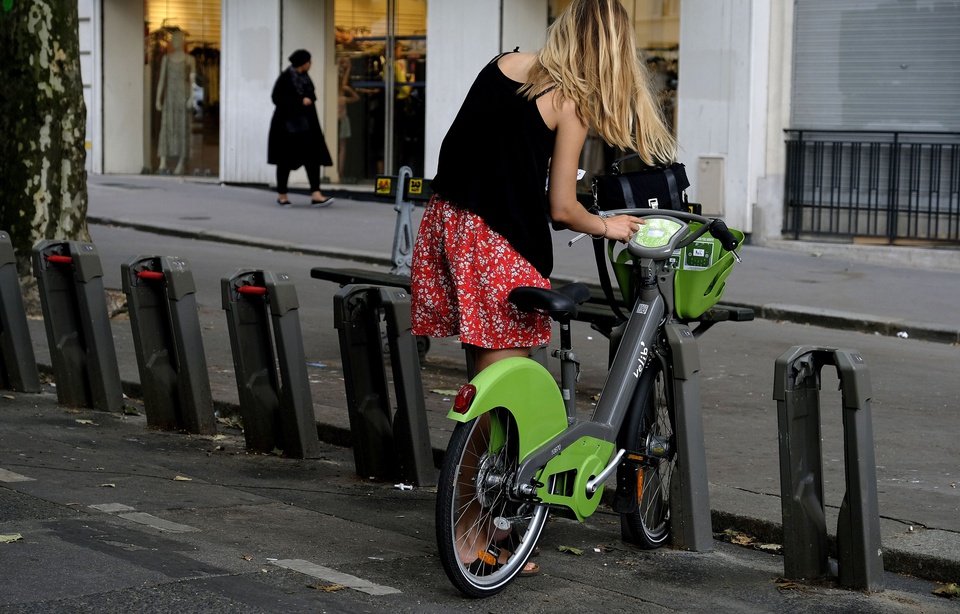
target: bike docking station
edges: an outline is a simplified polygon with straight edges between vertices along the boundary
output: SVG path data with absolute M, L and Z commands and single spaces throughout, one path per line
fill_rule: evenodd
M 85 242 L 45 240 L 35 245 L 32 255 L 33 272 L 37 280 L 59 404 L 70 407 L 85 407 L 119 413 L 123 407 L 122 390 L 112 332 L 107 311 L 100 260 L 94 244 Z
M 130 319 L 140 375 L 144 407 L 149 427 L 198 434 L 215 434 L 217 430 L 195 295 L 196 289 L 191 271 L 183 259 L 161 256 L 137 256 L 120 265 L 122 288 L 128 300 Z
M 339 336 L 351 432 L 357 476 L 411 481 L 418 486 L 435 485 L 435 471 L 422 387 L 417 340 L 411 333 L 410 296 L 404 288 L 351 284 L 342 288 L 334 297 L 334 320 Z M 396 412 L 392 408 L 384 351 L 386 343 L 394 384 Z M 384 345 L 382 324 L 385 320 L 386 340 Z
M 783 530 L 784 575 L 789 578 L 816 579 L 836 575 L 841 586 L 855 589 L 878 590 L 883 588 L 883 567 L 871 414 L 871 387 L 867 367 L 861 355 L 856 350 L 795 346 L 776 359 L 774 397 L 778 406 L 781 494 Z M 833 574 L 829 560 L 822 471 L 820 406 L 821 368 L 829 363 L 836 366 L 842 393 L 842 415 L 846 490 L 840 507 L 836 537 L 837 571 Z
M 287 274 L 251 269 L 239 269 L 232 276 L 221 278 L 222 307 L 226 311 L 247 450 L 269 453 L 279 450 L 286 456 L 306 459 L 320 457 L 320 446 L 302 339 L 295 286 Z
M 28 325 L 20 286 L 15 253 L 8 233 L 0 231 L 0 387 L 22 392 L 36 393 L 41 390 L 36 360 Z

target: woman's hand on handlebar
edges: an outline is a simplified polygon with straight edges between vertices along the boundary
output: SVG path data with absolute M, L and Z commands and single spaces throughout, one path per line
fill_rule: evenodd
M 625 243 L 628 242 L 639 229 L 641 225 L 646 223 L 643 219 L 632 215 L 617 215 L 609 217 L 604 217 L 605 229 L 604 238 L 615 240 Z

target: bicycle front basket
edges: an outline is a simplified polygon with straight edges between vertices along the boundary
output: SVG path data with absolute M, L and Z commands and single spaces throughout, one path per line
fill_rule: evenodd
M 725 287 L 725 280 L 732 270 L 735 260 L 732 253 L 723 251 L 719 241 L 707 234 L 681 250 L 677 250 L 671 258 L 671 264 L 676 270 L 674 292 L 675 314 L 682 319 L 695 319 L 715 305 L 721 298 Z M 738 239 L 738 250 L 744 237 L 742 232 L 733 228 L 729 229 Z M 691 231 L 699 227 L 700 223 L 690 223 Z

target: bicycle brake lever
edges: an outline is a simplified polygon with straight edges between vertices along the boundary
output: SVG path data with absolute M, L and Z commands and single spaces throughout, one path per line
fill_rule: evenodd
M 587 233 L 581 233 L 575 237 L 568 242 L 568 247 L 572 246 L 575 243 L 581 239 L 587 236 Z

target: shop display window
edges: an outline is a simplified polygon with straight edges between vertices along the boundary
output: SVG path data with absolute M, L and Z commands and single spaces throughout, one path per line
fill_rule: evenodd
M 337 71 L 340 91 L 338 105 L 338 167 L 342 183 L 370 182 L 379 174 L 395 174 L 401 166 L 409 166 L 415 175 L 423 173 L 424 166 L 426 27 L 426 0 L 337 0 L 335 4 Z
M 145 76 L 150 87 L 144 102 L 148 107 L 145 113 L 145 139 L 149 146 L 145 172 L 176 175 L 217 176 L 219 166 L 219 87 L 220 65 L 220 0 L 145 0 Z

